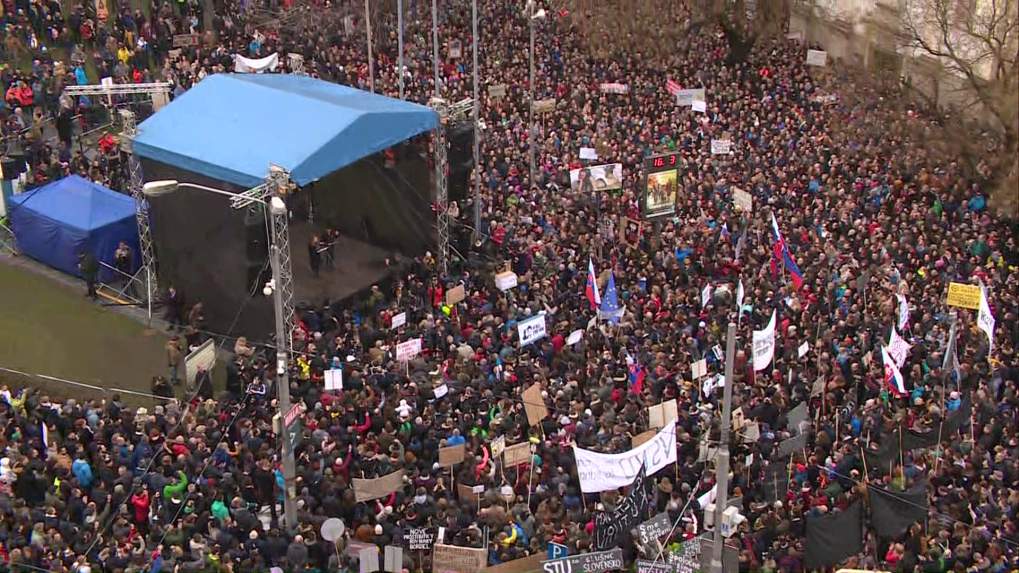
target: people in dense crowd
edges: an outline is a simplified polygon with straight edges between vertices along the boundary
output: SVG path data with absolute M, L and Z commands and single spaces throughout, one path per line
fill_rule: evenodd
M 926 515 L 890 538 L 868 523 L 863 545 L 840 561 L 846 567 L 903 571 L 1009 572 L 1019 567 L 1017 372 L 1016 223 L 988 210 L 981 185 L 950 153 L 924 144 L 936 125 L 927 113 L 837 64 L 823 74 L 804 65 L 804 47 L 795 41 L 760 39 L 743 58 L 732 57 L 727 36 L 712 25 L 691 25 L 687 13 L 666 24 L 685 31 L 666 62 L 627 50 L 595 57 L 574 15 L 549 7 L 550 17 L 537 25 L 535 99 L 557 99 L 529 137 L 527 110 L 529 26 L 515 3 L 481 3 L 482 150 L 478 173 L 482 229 L 446 273 L 430 253 L 417 258 L 391 288 L 375 288 L 359 300 L 301 309 L 286 370 L 299 421 L 293 437 L 278 428 L 276 349 L 241 338 L 235 342 L 224 392 L 215 399 L 207 370 L 179 388 L 181 356 L 202 340 L 201 310 L 187 312 L 174 290 L 165 316 L 188 334 L 167 346 L 170 381 L 154 379 L 153 394 L 176 398 L 129 410 L 118 398 L 54 401 L 31 389 L 4 389 L 0 509 L 4 556 L 11 566 L 42 571 L 354 570 L 357 544 L 402 545 L 410 529 L 443 528 L 445 544 L 487 549 L 489 566 L 545 552 L 550 542 L 567 546 L 570 554 L 593 550 L 594 515 L 617 508 L 626 492 L 582 493 L 572 448 L 623 453 L 652 427 L 647 407 L 676 400 L 677 462 L 654 473 L 653 506 L 677 526 L 662 541 L 666 554 L 702 532 L 708 498 L 717 481 L 710 451 L 720 440 L 726 327 L 738 323 L 731 392 L 740 423 L 731 435 L 728 492 L 745 518 L 732 538 L 741 571 L 804 572 L 807 521 L 840 513 L 879 490 L 903 493 L 924 486 Z M 63 26 L 55 5 L 13 18 L 22 35 L 48 35 L 99 53 L 98 66 L 124 81 L 168 80 L 181 91 L 208 75 L 231 69 L 230 55 L 302 54 L 308 73 L 367 90 L 372 57 L 377 91 L 397 97 L 401 72 L 407 99 L 425 102 L 434 92 L 427 2 L 405 16 L 406 70 L 397 66 L 395 14 L 378 14 L 373 54 L 335 8 L 264 28 L 232 2 L 219 3 L 207 31 L 195 4 L 182 2 L 114 16 L 113 25 L 93 27 L 90 9 L 78 6 Z M 440 37 L 463 41 L 463 57 L 441 50 L 442 94 L 454 101 L 470 96 L 470 3 L 444 3 Z M 682 160 L 673 215 L 643 223 L 644 157 L 676 151 Z M 5 82 L 6 101 L 27 128 L 26 87 L 49 112 L 58 104 L 60 82 L 75 83 L 72 60 L 59 80 L 44 64 L 31 81 Z M 996 323 L 992 340 L 978 325 L 977 311 L 947 304 L 949 283 L 980 285 Z M 282 522 L 283 479 L 279 445 L 285 438 L 295 445 L 297 525 Z M 595 148 L 599 164 L 622 163 L 622 182 L 606 190 L 587 177 L 572 187 L 569 171 L 593 166 L 580 149 Z M 397 492 L 358 503 L 351 480 L 380 478 L 401 469 L 405 477 Z M 894 330 L 909 346 L 901 365 L 902 388 L 889 383 L 882 351 Z M 622 312 L 605 315 L 586 297 L 589 263 L 603 297 L 611 280 Z M 774 358 L 758 369 L 752 339 L 775 316 Z M 535 444 L 533 456 L 514 466 L 492 454 L 495 442 Z M 704 112 L 678 105 L 666 84 L 706 89 Z M 522 346 L 516 325 L 543 315 L 548 335 Z M 536 383 L 547 415 L 531 424 L 522 392 Z M 895 447 L 893 436 L 937 430 L 938 437 L 917 448 Z M 469 198 L 457 213 L 456 232 L 472 233 L 474 202 Z M 463 444 L 466 459 L 450 468 L 440 464 L 439 449 Z M 660 554 L 624 535 L 626 561 Z M 347 534 L 330 543 L 320 529 L 329 518 L 342 518 Z M 519 285 L 502 292 L 492 280 L 507 262 Z M 421 354 L 398 361 L 396 344 L 421 338 Z M 428 555 L 404 551 L 405 569 L 430 568 Z M 199 32 L 199 45 L 173 48 L 173 34 Z M 779 443 L 806 432 L 804 447 L 782 455 Z M 529 174 L 528 144 L 538 145 L 537 174 Z M 809 428 L 787 421 L 803 403 Z M 728 138 L 732 151 L 713 155 L 711 141 Z M 750 209 L 734 206 L 736 192 L 751 194 Z M 446 295 L 460 284 L 466 298 L 448 305 Z M 626 84 L 628 93 L 604 92 L 602 83 Z M 704 359 L 706 374 L 695 377 L 691 365 Z M 325 387 L 338 369 L 343 389 Z M 493 85 L 506 85 L 505 97 L 487 95 Z

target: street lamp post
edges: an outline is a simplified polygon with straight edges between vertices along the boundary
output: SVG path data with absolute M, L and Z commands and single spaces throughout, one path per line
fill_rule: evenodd
M 268 200 L 248 195 L 243 195 L 206 186 L 171 180 L 148 182 L 143 187 L 142 193 L 148 197 L 156 197 L 172 193 L 183 187 L 258 203 L 267 209 L 271 227 L 270 262 L 273 279 L 264 287 L 263 294 L 273 297 L 276 332 L 277 364 L 277 393 L 281 422 L 284 426 L 281 438 L 282 471 L 284 480 L 284 519 L 287 529 L 297 529 L 296 508 L 296 467 L 293 448 L 286 431 L 285 423 L 282 418 L 291 408 L 288 368 L 289 359 L 286 343 L 288 334 L 284 310 L 280 245 L 275 242 L 277 218 L 283 219 L 287 212 L 287 208 L 277 189 L 269 189 Z
M 535 75 L 535 24 L 546 17 L 545 9 L 537 9 L 535 0 L 528 0 L 525 9 L 529 23 L 530 44 L 529 55 L 529 134 L 528 138 L 529 152 L 529 165 L 530 181 L 532 189 L 537 185 L 536 174 L 536 161 L 537 137 L 534 119 Z

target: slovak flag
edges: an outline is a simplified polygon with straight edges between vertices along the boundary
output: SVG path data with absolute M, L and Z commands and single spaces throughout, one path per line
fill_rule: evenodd
M 884 380 L 886 385 L 892 393 L 901 398 L 906 396 L 906 390 L 901 372 L 885 346 L 881 346 L 884 369 Z
M 773 277 L 777 278 L 779 261 L 781 261 L 789 273 L 795 290 L 799 290 L 802 286 L 803 280 L 802 274 L 792 257 L 785 242 L 774 214 L 772 214 L 772 224 L 775 240 L 771 265 Z
M 589 266 L 588 270 L 585 294 L 593 309 L 597 309 L 601 303 L 601 298 L 598 289 L 597 282 L 597 278 L 593 264 L 593 262 L 589 257 Z
M 646 377 L 646 371 L 644 367 L 636 363 L 632 357 L 627 352 L 626 361 L 628 366 L 629 382 L 630 390 L 639 395 L 642 393 L 643 384 Z

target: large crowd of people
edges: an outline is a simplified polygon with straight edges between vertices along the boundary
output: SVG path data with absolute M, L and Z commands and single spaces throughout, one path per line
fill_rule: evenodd
M 1019 569 L 1018 420 L 1016 224 L 988 210 L 981 185 L 954 157 L 924 143 L 933 123 L 922 108 L 907 107 L 834 63 L 825 73 L 804 64 L 805 46 L 793 40 L 761 40 L 742 58 L 729 57 L 728 37 L 711 24 L 692 25 L 686 13 L 669 14 L 678 33 L 674 54 L 663 60 L 631 49 L 595 56 L 575 14 L 548 5 L 548 18 L 536 24 L 536 98 L 558 100 L 528 137 L 527 103 L 529 25 L 518 2 L 481 5 L 482 151 L 480 162 L 482 228 L 469 253 L 444 276 L 433 257 L 419 257 L 390 292 L 375 291 L 358 304 L 302 311 L 291 363 L 291 394 L 303 408 L 296 444 L 298 529 L 279 522 L 283 484 L 275 430 L 275 351 L 237 340 L 225 392 L 175 386 L 182 349 L 200 338 L 200 310 L 179 318 L 194 325 L 169 345 L 170 369 L 154 383 L 156 394 L 181 398 L 134 410 L 113 399 L 54 402 L 32 390 L 5 390 L 0 467 L 0 557 L 21 571 L 357 570 L 346 547 L 358 543 L 403 545 L 409 529 L 444 528 L 446 544 L 487 548 L 489 566 L 544 552 L 551 541 L 574 553 L 592 551 L 593 515 L 617 507 L 624 492 L 581 493 L 572 447 L 622 453 L 649 428 L 648 406 L 676 399 L 678 462 L 653 475 L 655 507 L 679 525 L 664 543 L 668 551 L 703 530 L 703 496 L 717 481 L 705 444 L 717 445 L 722 407 L 721 359 L 728 322 L 739 322 L 732 391 L 736 408 L 761 430 L 759 440 L 733 433 L 729 489 L 746 519 L 731 540 L 739 553 L 739 571 L 803 572 L 808 519 L 841 511 L 876 488 L 900 493 L 926 483 L 927 516 L 896 536 L 879 535 L 868 521 L 863 546 L 840 564 L 864 570 L 1005 572 Z M 27 13 L 6 11 L 8 26 L 83 46 L 123 81 L 169 80 L 181 91 L 209 74 L 230 70 L 230 54 L 300 53 L 309 74 L 366 89 L 370 85 L 365 41 L 333 7 L 262 30 L 233 2 L 218 2 L 210 35 L 194 3 L 154 5 L 151 17 L 123 12 L 98 30 L 86 8 L 56 27 L 57 8 L 33 3 Z M 442 87 L 448 100 L 470 97 L 470 2 L 441 2 Z M 674 216 L 619 233 L 625 219 L 640 221 L 644 157 L 670 150 L 683 156 Z M 418 1 L 406 16 L 406 98 L 424 102 L 433 94 L 430 5 Z M 17 85 L 31 85 L 45 114 L 58 111 L 59 82 L 74 81 L 74 62 L 66 63 L 62 80 L 45 64 L 4 93 L 11 115 L 35 115 Z M 399 95 L 394 13 L 376 16 L 375 91 Z M 896 427 L 921 432 L 940 424 L 968 403 L 972 412 L 926 447 L 896 452 L 887 463 L 867 463 Z M 623 164 L 621 190 L 571 190 L 569 171 L 582 166 L 580 148 L 597 148 L 598 162 Z M 992 340 L 977 326 L 977 311 L 947 305 L 946 294 L 952 282 L 983 286 L 997 326 Z M 611 275 L 623 312 L 618 321 L 601 320 L 585 294 L 590 260 L 602 293 Z M 905 395 L 888 388 L 882 352 L 894 328 L 911 347 L 901 367 Z M 382 477 L 402 468 L 404 485 L 378 501 L 356 502 L 351 479 Z M 787 414 L 805 402 L 813 428 L 806 446 L 781 459 L 775 445 L 796 433 Z M 763 329 L 775 315 L 777 347 L 768 367 L 755 371 L 750 333 Z M 490 448 L 499 439 L 536 445 L 529 461 L 513 466 L 499 463 Z M 548 336 L 521 347 L 515 324 L 544 313 Z M 666 85 L 705 88 L 705 111 L 678 105 Z M 538 383 L 547 417 L 529 425 L 522 392 Z M 439 465 L 439 448 L 464 444 L 467 459 L 450 469 Z M 423 352 L 408 363 L 396 361 L 396 344 L 421 337 Z M 659 554 L 626 535 L 621 546 L 628 562 Z M 491 276 L 507 260 L 519 286 L 501 292 Z M 333 544 L 319 530 L 327 518 L 342 518 L 347 533 Z M 201 45 L 173 49 L 172 35 L 199 32 Z M 325 372 L 342 369 L 343 391 L 325 390 Z M 776 255 L 773 220 L 797 272 Z M 430 568 L 427 557 L 406 551 L 405 569 Z M 786 478 L 777 494 L 763 485 L 776 466 Z M 530 179 L 528 149 L 532 137 L 538 144 L 537 177 Z M 447 307 L 444 293 L 462 283 L 465 300 Z M 734 208 L 736 189 L 753 196 L 751 210 Z M 712 154 L 711 140 L 730 138 L 732 153 Z M 704 358 L 708 375 L 694 379 L 691 364 Z M 482 486 L 480 497 L 464 496 L 456 485 Z M 626 84 L 629 93 L 605 93 L 602 83 Z M 473 225 L 471 204 L 460 208 L 463 227 Z M 463 56 L 450 58 L 449 40 L 461 40 Z M 406 310 L 406 325 L 392 329 L 393 317 Z M 501 98 L 487 94 L 493 84 L 508 87 Z

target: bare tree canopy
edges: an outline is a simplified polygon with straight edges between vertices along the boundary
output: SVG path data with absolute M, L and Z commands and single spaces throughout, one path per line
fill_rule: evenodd
M 939 90 L 943 86 L 952 91 L 949 98 L 960 109 L 990 118 L 1000 137 L 989 157 L 975 158 L 991 169 L 992 189 L 991 196 L 999 205 L 1014 211 L 1019 201 L 1019 184 L 1016 167 L 1019 137 L 1019 0 L 905 0 L 902 17 L 905 47 L 911 49 L 912 58 L 929 61 L 939 76 Z M 970 155 L 975 146 L 959 141 L 962 155 Z

